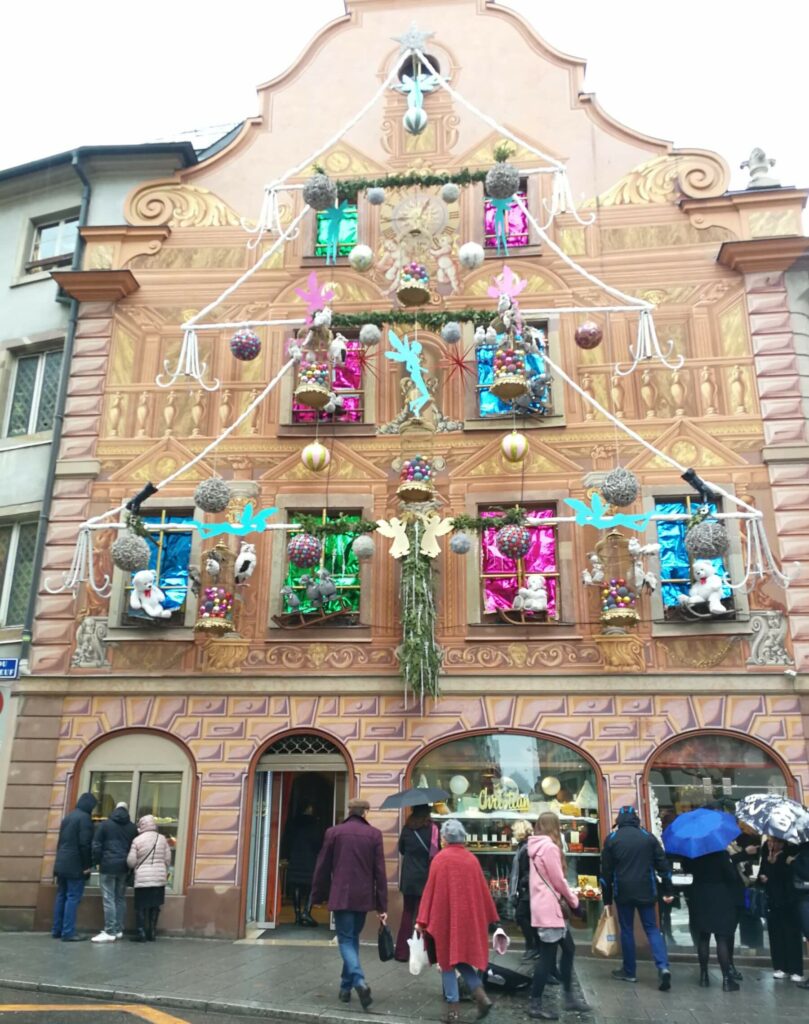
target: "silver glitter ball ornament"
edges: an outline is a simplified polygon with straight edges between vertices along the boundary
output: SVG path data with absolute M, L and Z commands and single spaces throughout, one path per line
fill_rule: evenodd
M 443 341 L 449 344 L 455 344 L 461 340 L 462 332 L 460 324 L 454 321 L 449 321 L 442 327 L 441 334 Z
M 472 270 L 476 269 L 482 265 L 485 258 L 485 254 L 481 245 L 476 242 L 466 242 L 459 248 L 458 255 L 459 261 L 466 270 Z
M 381 205 L 385 200 L 385 189 L 382 187 L 378 187 L 374 186 L 367 189 L 366 194 L 367 201 L 372 205 Z
M 416 136 L 422 133 L 426 128 L 428 121 L 428 116 L 426 112 L 422 107 L 408 109 L 403 118 L 403 124 L 406 131 L 410 134 Z
M 359 534 L 353 541 L 351 548 L 356 557 L 360 560 L 367 560 L 373 557 L 375 550 L 375 545 L 372 537 L 366 534 Z
M 519 170 L 513 165 L 506 162 L 497 162 L 489 170 L 486 175 L 485 184 L 487 194 L 496 199 L 506 199 L 511 197 L 519 190 L 520 180 Z
M 638 495 L 639 487 L 638 481 L 634 473 L 622 467 L 616 467 L 607 474 L 601 486 L 601 493 L 605 501 L 617 507 L 624 507 L 632 504 Z
M 462 532 L 454 534 L 450 541 L 450 548 L 453 553 L 460 555 L 465 555 L 471 550 L 471 541 L 468 535 Z
M 150 545 L 146 539 L 131 532 L 125 531 L 114 541 L 111 547 L 111 557 L 114 565 L 125 572 L 133 573 L 149 568 L 151 551 Z
M 195 505 L 207 513 L 220 513 L 226 509 L 230 501 L 231 495 L 230 488 L 226 482 L 220 478 L 214 477 L 200 483 L 195 490 L 194 499 Z
M 381 339 L 381 330 L 377 325 L 370 323 L 362 325 L 359 334 L 359 339 L 360 343 L 366 346 L 372 346 L 378 344 Z
M 337 199 L 337 184 L 324 174 L 318 173 L 307 180 L 303 188 L 303 199 L 313 210 L 322 211 L 334 206 Z
M 686 550 L 692 559 L 712 559 L 721 557 L 727 553 L 730 545 L 729 537 L 726 528 L 723 523 L 713 519 L 706 519 L 695 524 L 686 532 L 684 541 Z
M 444 184 L 441 190 L 441 197 L 444 202 L 448 204 L 456 202 L 460 195 L 460 188 L 455 182 L 449 182 Z

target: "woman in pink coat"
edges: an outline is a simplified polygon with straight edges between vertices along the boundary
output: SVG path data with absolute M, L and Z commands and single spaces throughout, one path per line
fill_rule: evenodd
M 551 834 L 544 814 L 538 824 L 539 833 L 527 839 L 529 866 L 529 894 L 532 925 L 536 930 L 540 950 L 538 962 L 534 972 L 528 1012 L 531 1018 L 545 1020 L 558 1020 L 558 1014 L 547 1006 L 543 1007 L 542 998 L 547 979 L 556 962 L 557 948 L 561 948 L 560 971 L 563 989 L 565 1010 L 587 1012 L 591 1007 L 572 991 L 572 972 L 575 947 L 568 925 L 569 912 L 578 908 L 578 899 L 566 882 L 562 866 L 562 854 Z
M 156 821 L 152 815 L 144 815 L 138 822 L 138 834 L 133 841 L 127 857 L 127 866 L 134 871 L 134 899 L 136 914 L 136 934 L 131 941 L 142 942 L 155 940 L 157 922 L 165 897 L 165 888 L 168 878 L 168 869 L 171 864 L 171 849 L 165 836 L 158 832 Z

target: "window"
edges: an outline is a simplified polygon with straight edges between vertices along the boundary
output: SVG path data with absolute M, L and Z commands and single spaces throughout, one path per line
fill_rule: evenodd
M 70 262 L 77 244 L 79 221 L 77 214 L 68 214 L 64 218 L 35 224 L 30 257 L 26 265 L 26 272 L 34 273 Z
M 132 584 L 130 576 L 125 585 L 124 619 L 174 627 L 184 624 L 189 582 L 189 567 L 192 543 L 192 531 L 175 531 L 149 530 L 149 540 L 151 549 L 150 568 L 156 571 L 158 585 L 165 593 L 164 607 L 173 611 L 171 618 L 153 619 L 144 612 L 131 609 L 129 603 Z M 185 522 L 190 516 L 175 511 L 169 512 L 162 510 L 158 515 L 142 517 L 144 523 L 160 525 Z
M 528 623 L 559 619 L 559 576 L 557 558 L 557 538 L 555 525 L 525 527 L 531 536 L 531 546 L 523 558 L 513 560 L 500 553 L 496 544 L 496 528 L 487 528 L 481 534 L 481 565 L 480 574 L 484 616 L 495 616 L 513 623 Z M 545 581 L 547 593 L 547 616 L 513 610 L 513 603 L 519 588 L 525 586 L 528 575 L 541 575 Z M 542 518 L 554 516 L 556 511 L 554 506 L 529 506 L 525 510 L 528 517 Z M 502 516 L 506 509 L 502 507 L 488 507 L 479 511 L 482 518 Z
M 347 339 L 348 354 L 345 363 L 341 365 L 336 364 L 330 368 L 329 388 L 342 402 L 335 412 L 318 411 L 306 405 L 293 401 L 292 410 L 292 423 L 311 423 L 318 419 L 322 422 L 349 423 L 362 423 L 364 418 L 363 364 L 363 349 L 357 339 Z
M 52 430 L 63 356 L 61 349 L 17 357 L 14 366 L 14 378 L 8 412 L 6 431 L 7 436 L 21 436 Z
M 686 520 L 669 522 L 657 522 L 657 540 L 660 545 L 661 592 L 665 619 L 680 619 L 679 596 L 688 593 L 692 582 L 692 560 L 685 549 Z M 680 499 L 655 499 L 655 514 L 668 513 L 694 515 L 703 504 L 687 496 Z M 730 611 L 734 609 L 733 592 L 729 587 L 723 587 L 722 602 Z M 709 560 L 721 576 L 727 571 L 723 558 Z M 707 506 L 712 513 L 718 510 L 713 503 Z
M 330 260 L 330 243 L 333 248 L 336 233 L 336 256 L 346 256 L 358 242 L 358 207 L 356 198 L 351 202 L 343 201 L 335 208 L 317 212 L 314 256 Z
M 529 245 L 529 224 L 525 213 L 512 198 L 510 206 L 504 210 L 503 217 L 505 232 L 505 240 L 508 249 L 523 247 Z M 498 234 L 497 221 L 498 211 L 495 201 L 484 195 L 484 248 L 498 248 Z M 521 179 L 520 188 L 516 195 L 527 206 L 527 183 L 525 179 Z
M 354 535 L 349 533 L 329 534 L 322 539 L 322 552 L 319 566 L 311 568 L 300 568 L 288 563 L 284 584 L 292 590 L 293 600 L 291 605 L 289 596 L 285 596 L 283 609 L 285 613 L 298 612 L 304 615 L 327 615 L 331 625 L 354 625 L 358 620 L 360 604 L 360 573 L 358 560 L 354 554 L 351 544 Z M 325 569 L 330 575 L 337 592 L 322 604 L 317 603 L 307 591 L 315 583 L 318 569 Z M 320 516 L 324 523 L 342 518 L 352 521 L 360 521 L 361 515 L 355 512 L 331 512 L 321 509 Z M 296 515 L 303 513 L 289 512 L 289 521 L 294 523 Z M 318 514 L 310 510 L 304 514 Z M 300 605 L 292 608 L 296 600 Z
M 541 354 L 529 353 L 526 358 L 526 370 L 528 382 L 531 387 L 530 404 L 517 406 L 513 402 L 503 401 L 491 392 L 490 388 L 494 378 L 494 362 L 499 342 L 497 343 L 485 343 L 476 347 L 475 352 L 477 376 L 476 392 L 477 396 L 477 415 L 482 418 L 512 416 L 516 410 L 521 415 L 545 416 L 551 414 L 553 410 L 549 383 L 542 387 L 540 377 L 546 373 L 545 362 Z M 544 339 L 547 333 L 540 327 Z
M 0 525 L 0 626 L 6 627 L 23 626 L 33 579 L 33 566 L 38 526 L 35 521 Z

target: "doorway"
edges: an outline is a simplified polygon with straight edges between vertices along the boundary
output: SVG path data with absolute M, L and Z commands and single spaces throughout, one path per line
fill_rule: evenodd
M 298 937 L 317 937 L 317 931 L 311 924 L 301 927 L 300 920 L 306 921 L 312 869 L 326 829 L 344 820 L 348 795 L 348 768 L 340 751 L 325 738 L 313 735 L 287 736 L 271 746 L 258 762 L 254 782 L 248 877 L 247 924 L 250 928 L 279 929 L 296 933 Z M 311 908 L 311 918 L 322 928 L 329 928 L 330 918 L 326 907 Z

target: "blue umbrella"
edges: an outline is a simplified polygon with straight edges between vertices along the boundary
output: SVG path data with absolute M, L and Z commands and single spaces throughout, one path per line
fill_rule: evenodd
M 738 836 L 740 829 L 736 820 L 731 814 L 704 808 L 697 809 L 680 815 L 663 831 L 663 843 L 667 852 L 693 859 L 723 850 Z

